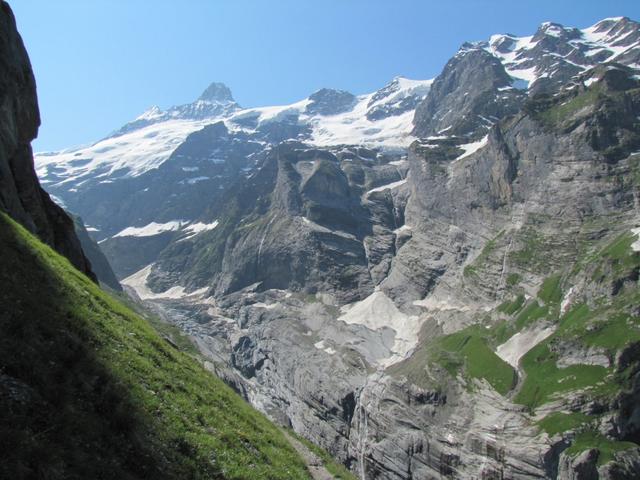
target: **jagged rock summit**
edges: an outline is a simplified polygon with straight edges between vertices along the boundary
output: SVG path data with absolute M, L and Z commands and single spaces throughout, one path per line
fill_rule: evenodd
M 198 100 L 211 102 L 212 103 L 233 103 L 235 102 L 233 98 L 232 93 L 228 86 L 227 87 L 224 83 L 214 82 L 208 86 L 200 96 Z

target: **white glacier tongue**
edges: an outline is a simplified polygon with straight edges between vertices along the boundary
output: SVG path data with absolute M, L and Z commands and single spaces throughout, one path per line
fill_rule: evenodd
M 185 288 L 181 286 L 175 286 L 163 292 L 155 293 L 147 286 L 147 279 L 153 267 L 153 263 L 142 269 L 126 278 L 121 281 L 122 285 L 132 288 L 142 300 L 173 300 L 187 298 L 200 298 L 208 291 L 208 287 L 205 287 L 188 293 Z

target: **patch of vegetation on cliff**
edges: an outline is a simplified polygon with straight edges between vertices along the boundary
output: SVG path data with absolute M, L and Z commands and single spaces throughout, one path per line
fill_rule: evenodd
M 539 112 L 537 118 L 542 121 L 545 125 L 552 127 L 565 126 L 577 114 L 582 110 L 594 108 L 600 99 L 604 97 L 602 86 L 598 82 L 592 86 L 576 95 L 565 100 Z
M 552 346 L 566 344 L 586 349 L 593 348 L 600 349 L 612 362 L 618 352 L 633 342 L 640 341 L 640 319 L 635 312 L 640 302 L 640 291 L 637 287 L 636 271 L 640 262 L 640 255 L 631 249 L 633 236 L 625 232 L 610 241 L 580 262 L 585 275 L 598 285 L 606 286 L 593 297 L 589 305 L 582 301 L 575 303 L 564 316 L 559 314 L 558 303 L 562 296 L 560 275 L 547 277 L 539 291 L 539 297 L 550 302 L 549 316 L 557 322 L 557 328 L 553 335 L 529 351 L 520 361 L 526 377 L 515 401 L 534 409 L 561 393 L 584 388 L 592 397 L 604 396 L 609 398 L 625 386 L 628 381 L 614 373 L 613 367 L 581 364 L 558 368 L 558 354 L 553 352 Z M 534 303 L 519 314 L 514 323 L 525 323 L 524 316 Z M 620 283 L 619 279 L 628 279 L 627 283 Z M 536 307 L 544 310 L 549 307 Z
M 465 267 L 462 274 L 466 277 L 477 275 L 484 269 L 491 256 L 497 248 L 499 240 L 503 237 L 505 231 L 501 231 L 494 239 L 487 241 L 479 255 L 475 258 L 473 262 Z
M 561 278 L 561 274 L 555 274 L 545 279 L 543 283 L 538 292 L 538 298 L 542 300 L 548 304 L 553 304 L 562 301 Z
M 553 412 L 542 419 L 538 423 L 541 429 L 545 431 L 550 436 L 578 428 L 594 418 L 579 412 L 573 412 L 569 413 L 559 412 Z
M 594 448 L 598 449 L 598 456 L 597 465 L 601 466 L 613 460 L 616 453 L 632 448 L 636 448 L 639 446 L 633 442 L 615 441 L 611 440 L 605 437 L 596 430 L 588 429 L 578 434 L 573 444 L 564 452 L 571 456 L 576 456 L 586 450 Z
M 0 215 L 0 244 L 3 267 L 0 271 L 0 300 L 5 307 L 0 314 L 0 414 L 0 478 L 26 478 L 189 478 L 193 479 L 232 478 L 307 479 L 309 475 L 304 464 L 277 428 L 190 357 L 165 341 L 140 317 L 94 284 L 72 267 L 68 261 L 40 242 L 5 215 Z
M 523 294 L 519 294 L 514 300 L 510 301 L 506 301 L 499 305 L 497 309 L 499 312 L 504 313 L 508 315 L 512 315 L 517 312 L 521 309 L 525 302 L 525 298 Z
M 557 355 L 549 349 L 549 338 L 534 347 L 521 358 L 521 365 L 526 374 L 525 380 L 520 390 L 514 399 L 516 403 L 523 404 L 532 410 L 552 399 L 555 394 L 593 386 L 603 381 L 611 371 L 605 367 L 593 365 L 572 365 L 565 368 L 559 368 L 556 363 L 558 359 Z
M 438 338 L 432 347 L 431 358 L 442 366 L 454 377 L 460 372 L 472 379 L 485 379 L 495 390 L 504 395 L 512 389 L 515 383 L 516 375 L 514 369 L 495 354 L 488 344 L 488 337 L 481 327 L 473 326 L 458 332 Z

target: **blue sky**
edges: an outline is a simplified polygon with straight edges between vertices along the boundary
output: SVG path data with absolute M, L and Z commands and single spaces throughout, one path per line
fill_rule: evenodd
M 626 16 L 640 20 L 640 0 L 539 0 L 535 1 L 409 0 L 92 0 L 9 0 L 35 69 L 43 124 L 34 145 L 36 150 L 60 149 L 97 140 L 155 104 L 164 107 L 193 101 L 211 81 L 223 81 L 231 88 L 237 101 L 245 107 L 291 103 L 322 87 L 342 88 L 357 94 L 377 90 L 396 75 L 423 79 L 435 77 L 464 40 L 484 40 L 494 33 L 532 34 L 541 22 L 549 20 L 584 28 L 607 16 Z

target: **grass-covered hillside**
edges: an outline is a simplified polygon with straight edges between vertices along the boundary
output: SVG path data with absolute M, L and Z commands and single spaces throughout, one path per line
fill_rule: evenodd
M 43 244 L 4 214 L 0 214 L 0 439 L 0 478 L 93 479 L 177 478 L 184 479 L 226 478 L 261 479 L 309 479 L 305 465 L 277 428 L 243 401 L 219 380 L 204 370 L 197 361 L 168 344 L 139 316 L 110 296 L 72 267 L 68 261 Z

